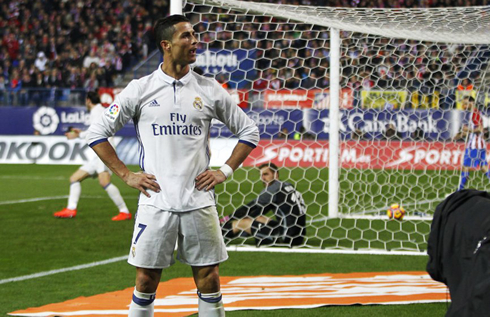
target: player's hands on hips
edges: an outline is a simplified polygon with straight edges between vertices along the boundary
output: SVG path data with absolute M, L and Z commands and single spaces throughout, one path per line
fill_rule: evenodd
M 145 196 L 150 197 L 150 194 L 146 190 L 151 190 L 155 192 L 160 192 L 160 187 L 156 180 L 156 176 L 142 172 L 138 172 L 136 173 L 130 173 L 125 180 L 126 184 L 142 192 Z
M 207 191 L 213 189 L 216 185 L 221 183 L 225 181 L 226 179 L 225 175 L 221 171 L 217 170 L 206 170 L 206 171 L 200 174 L 196 177 L 195 182 L 196 182 L 195 187 L 199 190 L 205 189 Z

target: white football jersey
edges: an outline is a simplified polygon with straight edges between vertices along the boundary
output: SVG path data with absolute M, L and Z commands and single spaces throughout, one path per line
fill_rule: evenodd
M 89 127 L 94 121 L 95 123 L 96 119 L 102 117 L 106 108 L 102 105 L 103 104 L 98 103 L 90 110 L 89 119 Z M 84 139 L 86 139 L 88 132 L 88 130 L 84 131 L 80 131 L 79 138 Z M 110 137 L 109 140 L 112 146 L 115 147 L 114 141 L 113 137 Z
M 139 164 L 144 172 L 155 175 L 161 189 L 159 193 L 148 191 L 151 197 L 140 194 L 139 205 L 151 205 L 167 211 L 187 211 L 215 205 L 214 191 L 200 191 L 195 188 L 195 177 L 209 168 L 210 155 L 208 145 L 209 131 L 212 119 L 216 119 L 224 123 L 242 142 L 254 147 L 258 144 L 259 134 L 257 126 L 236 104 L 223 87 L 216 80 L 202 76 L 191 71 L 178 81 L 162 72 L 161 66 L 151 74 L 140 79 L 131 81 L 123 91 L 117 95 L 113 104 L 105 110 L 104 115 L 98 118 L 89 128 L 86 139 L 90 147 L 102 142 L 124 126 L 129 120 L 133 119 L 139 143 Z

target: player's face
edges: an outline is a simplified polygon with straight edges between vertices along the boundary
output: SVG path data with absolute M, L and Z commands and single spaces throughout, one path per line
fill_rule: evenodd
M 186 65 L 194 63 L 196 60 L 196 54 L 198 41 L 197 40 L 195 32 L 192 27 L 190 23 L 186 22 L 181 22 L 174 25 L 175 31 L 173 35 L 172 41 L 170 43 L 169 52 L 175 62 L 182 65 Z
M 276 179 L 276 177 L 277 173 L 273 172 L 270 168 L 266 167 L 265 167 L 260 170 L 261 175 L 261 179 L 265 187 L 267 187 L 270 183 Z
M 471 110 L 473 107 L 474 103 L 468 100 L 469 99 L 464 99 L 462 105 L 464 110 Z

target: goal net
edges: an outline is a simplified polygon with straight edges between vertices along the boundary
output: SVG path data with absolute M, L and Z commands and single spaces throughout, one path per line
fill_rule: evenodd
M 459 130 L 470 121 L 471 113 L 464 110 L 465 95 L 474 98 L 483 118 L 484 127 L 489 127 L 487 107 L 490 100 L 487 69 L 490 57 L 489 7 L 469 7 L 426 9 L 365 9 L 298 6 L 230 0 L 224 1 L 190 0 L 184 5 L 184 14 L 191 19 L 200 41 L 195 70 L 214 77 L 224 85 L 248 115 L 256 121 L 261 133 L 261 142 L 240 169 L 219 190 L 217 197 L 220 216 L 230 215 L 240 207 L 253 200 L 264 188 L 258 168 L 261 164 L 271 162 L 279 166 L 279 179 L 291 184 L 301 195 L 306 207 L 306 235 L 302 243 L 293 249 L 306 249 L 404 253 L 425 253 L 432 215 L 438 203 L 458 188 L 466 138 Z M 231 133 L 218 121 L 212 126 L 213 157 L 226 157 L 236 140 L 230 139 Z M 482 172 L 474 171 L 465 187 L 490 190 L 490 181 Z M 256 247 L 258 240 L 245 231 L 226 241 L 229 245 Z M 390 219 L 386 213 L 392 204 L 400 204 L 406 212 L 402 220 Z M 288 233 L 281 222 L 277 232 Z

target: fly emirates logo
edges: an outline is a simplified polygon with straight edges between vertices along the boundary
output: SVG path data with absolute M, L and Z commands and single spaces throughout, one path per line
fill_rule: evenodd
M 186 124 L 187 116 L 188 115 L 176 113 L 169 113 L 170 124 L 165 125 L 151 124 L 154 136 L 175 135 L 202 135 L 202 126 L 190 124 Z

